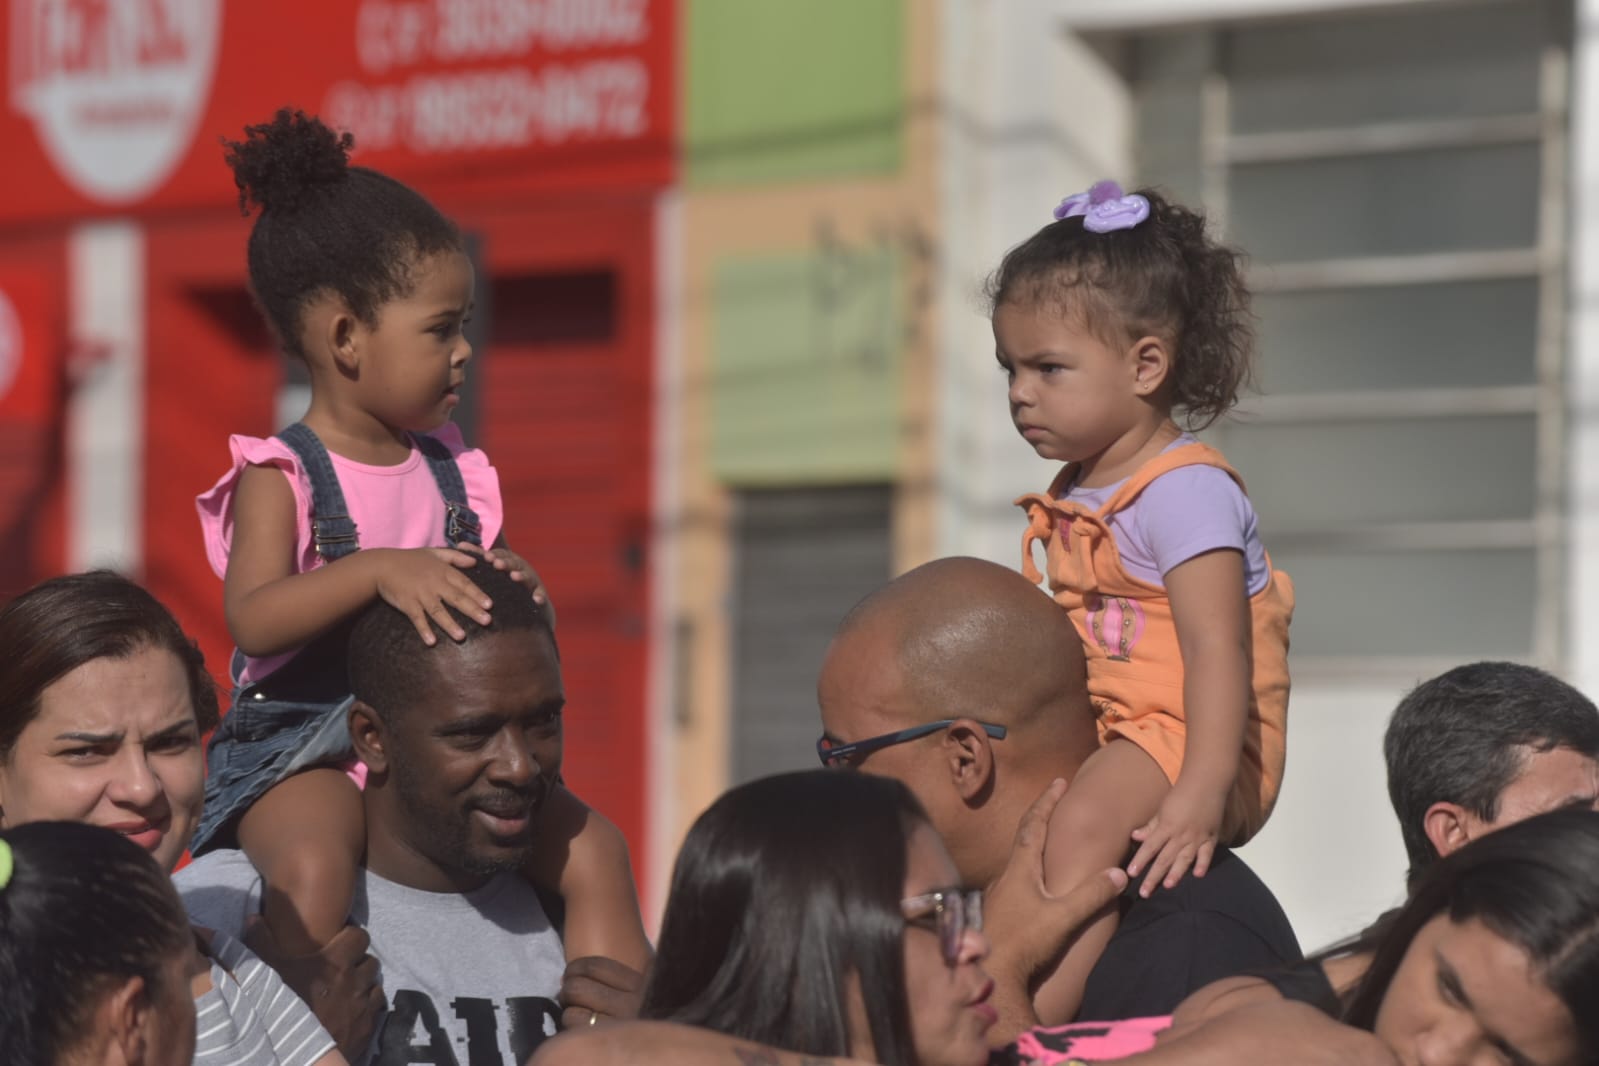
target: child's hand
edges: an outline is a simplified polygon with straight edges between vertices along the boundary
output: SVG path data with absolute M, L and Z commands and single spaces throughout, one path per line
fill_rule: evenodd
M 471 554 L 447 548 L 420 548 L 416 549 L 376 549 L 360 554 L 378 558 L 377 593 L 384 601 L 404 613 L 412 622 L 426 645 L 432 646 L 437 642 L 434 626 L 458 642 L 465 639 L 465 632 L 448 611 L 451 607 L 482 625 L 489 625 L 492 601 L 472 580 L 460 572 L 476 563 Z
M 1208 870 L 1218 839 L 1225 803 L 1225 794 L 1195 787 L 1187 787 L 1180 781 L 1170 790 L 1154 817 L 1133 832 L 1131 837 L 1142 844 L 1127 868 L 1129 877 L 1136 878 L 1147 863 L 1150 870 L 1139 890 L 1142 896 L 1148 898 L 1159 884 L 1169 889 L 1176 886 L 1192 864 L 1194 876 L 1203 877 Z
M 456 547 L 461 550 L 480 555 L 489 560 L 497 570 L 509 571 L 512 580 L 527 585 L 534 601 L 546 606 L 552 629 L 555 623 L 555 613 L 542 580 L 529 563 L 518 554 L 502 546 L 496 546 L 486 550 L 469 542 L 460 542 Z

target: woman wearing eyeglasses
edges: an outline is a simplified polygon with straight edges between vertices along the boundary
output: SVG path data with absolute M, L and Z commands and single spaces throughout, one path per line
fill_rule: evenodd
M 843 1056 L 895 1066 L 975 1066 L 988 1058 L 987 1032 L 997 1021 L 992 980 L 982 967 L 990 946 L 981 931 L 980 894 L 964 892 L 951 858 L 911 793 L 896 781 L 865 775 L 813 771 L 765 778 L 727 792 L 695 823 L 678 858 L 641 1018 L 674 1021 L 816 1056 Z
M 962 886 L 948 852 L 909 790 L 892 778 L 822 770 L 773 776 L 733 789 L 711 806 L 692 827 L 679 855 L 639 1023 L 559 1038 L 534 1057 L 541 1064 L 637 1061 L 643 1043 L 658 1062 L 726 1062 L 733 1066 L 812 1066 L 844 1059 L 887 1066 L 980 1066 L 989 1061 L 991 1038 L 1002 1013 L 1014 1032 L 1028 1017 L 1027 979 L 1055 952 L 1064 937 L 1126 884 L 1115 876 L 1061 898 L 1046 898 L 1042 885 L 1042 825 L 1062 790 L 1057 784 L 1022 826 L 1033 838 L 1031 861 L 994 891 L 1009 899 L 998 916 L 1013 921 L 1024 915 L 1036 937 L 1006 937 L 1032 954 L 995 960 L 999 984 L 985 969 L 991 946 L 982 931 L 983 895 Z
M 909 793 L 887 779 L 822 771 L 767 779 L 731 791 L 689 832 L 675 875 L 642 1017 L 656 1019 L 560 1037 L 542 1047 L 534 1066 L 652 1063 L 817 1066 L 849 1060 L 904 1066 L 1040 1066 L 1117 1060 L 1135 1066 L 1180 1066 L 1265 1062 L 1297 1066 L 1578 1066 L 1599 1061 L 1599 1016 L 1593 1011 L 1599 971 L 1599 813 L 1564 809 L 1498 830 L 1436 864 L 1403 908 L 1358 942 L 1338 950 L 1369 956 L 1367 971 L 1352 987 L 1337 987 L 1318 961 L 1255 981 L 1224 981 L 1195 995 L 1176 1017 L 1023 1031 L 1027 1019 L 1016 1008 L 1036 959 L 990 958 L 997 985 L 983 971 L 988 945 L 980 929 L 982 905 L 953 883 L 954 867 Z M 990 888 L 988 911 L 1008 925 L 996 943 L 1032 942 L 1045 954 L 1059 947 L 1062 932 L 1093 911 L 1091 898 L 1057 910 L 1017 893 L 1014 867 Z M 1035 806 L 1019 833 L 1017 854 L 1036 846 L 1059 785 Z M 1022 1033 L 1016 1042 L 988 1056 L 994 1032 Z

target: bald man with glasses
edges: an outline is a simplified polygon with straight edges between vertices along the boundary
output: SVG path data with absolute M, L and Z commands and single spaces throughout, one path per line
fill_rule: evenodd
M 1005 867 L 1019 820 L 1054 778 L 1071 776 L 1097 745 L 1079 640 L 1066 613 L 1013 570 L 975 559 L 953 558 L 925 564 L 874 592 L 845 618 L 824 660 L 818 686 L 823 732 L 816 751 L 823 764 L 898 778 L 920 799 L 968 885 L 989 884 Z M 1078 1019 L 1095 1020 L 1167 1014 L 1188 994 L 1213 980 L 1296 961 L 1302 955 L 1289 923 L 1274 896 L 1239 857 L 1221 850 L 1205 878 L 1187 877 L 1175 888 L 1142 900 L 1131 886 L 1121 899 L 1121 924 L 1087 982 Z M 1069 850 L 1071 826 L 1055 824 L 1045 850 L 1046 871 Z M 1052 1008 L 1051 984 L 1045 980 L 1034 1000 L 1039 1019 L 1045 1026 L 1070 1022 Z

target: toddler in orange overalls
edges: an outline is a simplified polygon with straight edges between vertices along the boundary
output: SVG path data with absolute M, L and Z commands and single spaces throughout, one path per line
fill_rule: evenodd
M 1286 659 L 1294 590 L 1286 575 L 1271 570 L 1243 484 L 1219 453 L 1189 436 L 1230 410 L 1249 377 L 1252 348 L 1248 295 L 1235 252 L 1210 240 L 1202 217 L 1147 190 L 1127 196 L 1110 181 L 1061 202 L 1054 222 L 1008 253 L 988 284 L 997 357 L 1009 380 L 1009 407 L 1018 430 L 1040 455 L 1067 463 L 1046 493 L 1021 497 L 1029 523 L 1023 539 L 1023 573 L 1039 582 L 1032 547 L 1045 543 L 1048 586 L 1081 635 L 1102 747 L 1081 767 L 1051 824 L 1049 879 L 1065 889 L 1136 851 L 1126 868 L 1145 894 L 1206 873 L 1217 844 L 1241 844 L 1260 829 L 1274 804 L 1283 769 L 1288 677 Z M 1051 1017 L 1073 1017 L 1088 973 L 1115 927 L 1114 914 L 1086 928 L 1038 998 Z

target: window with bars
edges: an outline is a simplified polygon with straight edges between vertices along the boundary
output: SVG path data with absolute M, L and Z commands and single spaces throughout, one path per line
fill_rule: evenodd
M 1237 466 L 1251 490 L 1275 564 L 1293 576 L 1300 595 L 1294 630 L 1296 674 L 1385 666 L 1417 674 L 1470 657 L 1505 657 L 1561 665 L 1566 149 L 1570 7 L 1562 2 L 1502 2 L 1429 5 L 1147 34 L 1132 44 L 1139 178 L 1206 207 L 1223 236 L 1247 251 L 1259 325 L 1261 394 L 1205 435 Z

